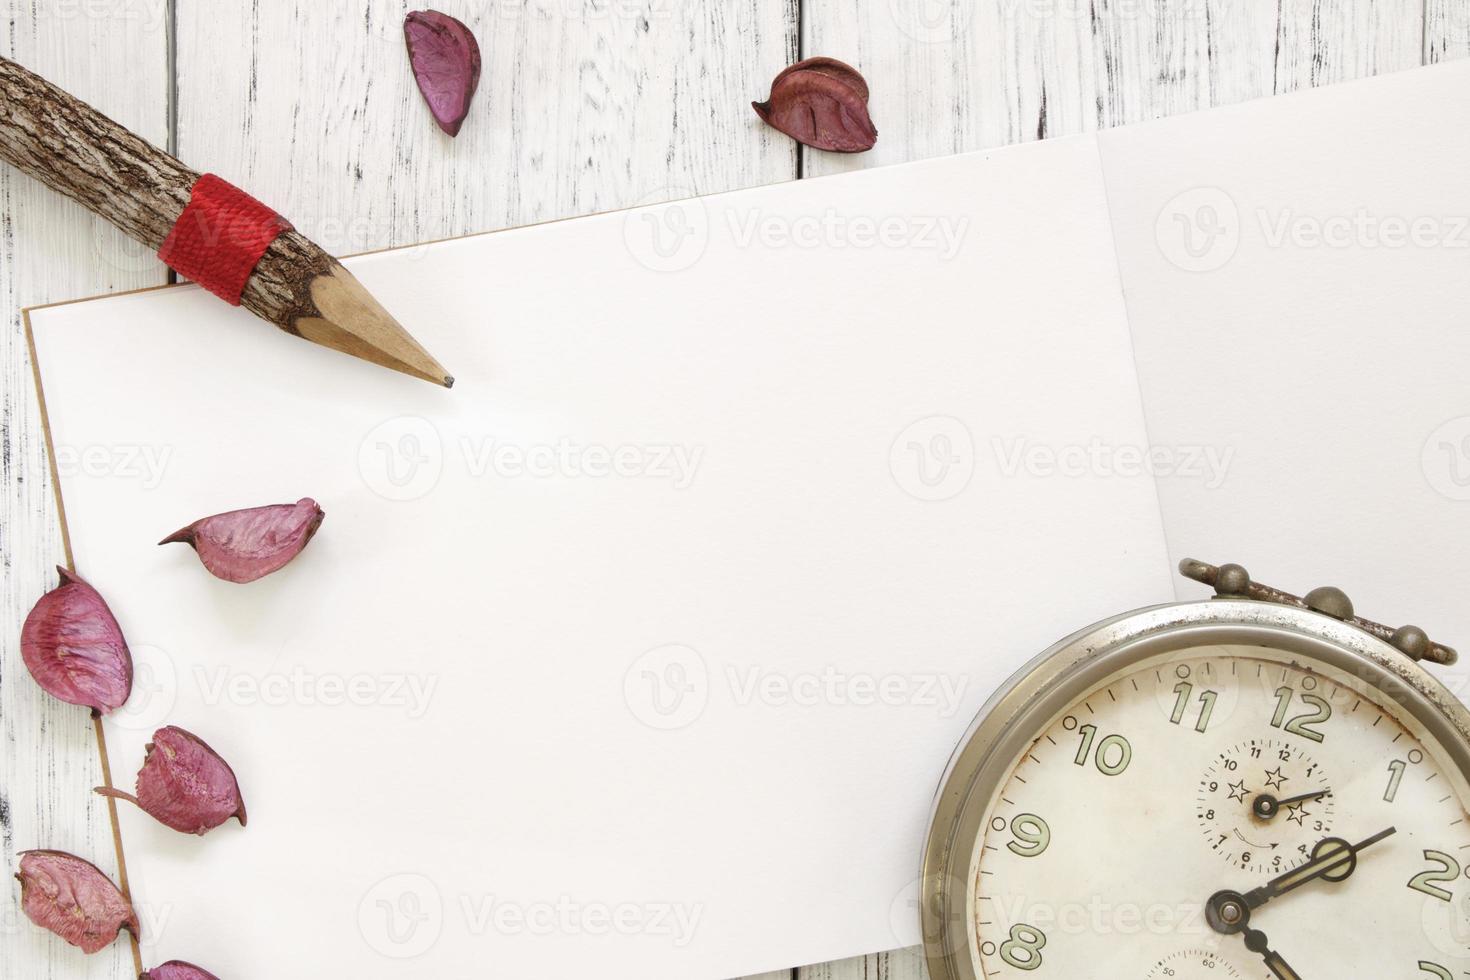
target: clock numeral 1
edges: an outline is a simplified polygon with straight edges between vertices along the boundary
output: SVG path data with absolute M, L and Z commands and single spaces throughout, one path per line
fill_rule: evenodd
M 1271 727 L 1282 728 L 1289 733 L 1321 743 L 1325 741 L 1325 733 L 1309 727 L 1327 722 L 1332 716 L 1332 706 L 1324 699 L 1316 695 L 1303 693 L 1300 700 L 1316 710 L 1297 715 L 1288 720 L 1287 716 L 1296 693 L 1291 687 L 1281 687 L 1275 692 L 1278 702 L 1276 710 L 1271 722 Z
M 1132 748 L 1128 740 L 1120 735 L 1109 735 L 1097 742 L 1096 753 L 1093 757 L 1097 769 L 1105 775 L 1114 776 L 1119 775 L 1127 769 L 1132 760 Z M 1097 732 L 1096 726 L 1090 724 L 1080 727 L 1081 745 L 1073 763 L 1079 766 L 1085 766 L 1089 757 L 1092 753 L 1093 745 Z
M 1436 883 L 1451 882 L 1456 880 L 1462 871 L 1458 861 L 1449 855 L 1438 851 L 1428 850 L 1423 852 L 1425 860 L 1440 866 L 1436 869 L 1427 870 L 1413 877 L 1408 884 L 1409 888 L 1446 902 L 1453 902 L 1453 894 L 1449 891 L 1438 887 Z
M 1199 700 L 1202 707 L 1199 718 L 1194 727 L 1195 732 L 1203 733 L 1207 731 L 1219 693 L 1210 689 L 1200 693 Z M 1181 682 L 1173 688 L 1177 698 L 1170 720 L 1172 724 L 1179 725 L 1183 720 L 1193 688 L 1189 682 Z
M 1407 768 L 1407 763 L 1403 760 L 1395 760 L 1389 763 L 1390 779 L 1383 800 L 1390 803 L 1394 802 Z

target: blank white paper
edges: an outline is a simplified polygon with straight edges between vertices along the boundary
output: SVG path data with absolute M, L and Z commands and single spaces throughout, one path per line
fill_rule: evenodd
M 1470 292 L 1470 64 L 1450 64 L 1100 134 L 1101 145 L 1150 436 L 1156 449 L 1217 460 L 1211 480 L 1164 472 L 1157 481 L 1172 556 L 1244 563 L 1258 579 L 1301 593 L 1319 584 L 1338 584 L 1355 600 L 1358 614 L 1396 626 L 1414 622 L 1445 643 L 1470 650 L 1470 564 Z M 1431 669 L 1464 699 L 1470 696 L 1470 663 Z M 1198 588 L 1182 581 L 1179 595 L 1198 595 Z
M 114 771 L 126 786 L 156 725 L 178 724 L 204 737 L 236 767 L 251 823 L 185 839 L 125 807 L 122 827 L 151 962 L 186 957 L 227 976 L 722 978 L 918 942 L 914 888 L 932 795 L 950 752 L 980 705 L 1008 674 L 1059 637 L 1097 619 L 1171 594 L 1162 532 L 1095 139 L 1084 138 L 771 188 L 379 254 L 350 263 L 357 274 L 459 378 L 446 392 L 283 336 L 190 286 L 36 311 L 31 317 L 76 567 L 110 599 L 139 660 L 135 702 L 107 723 Z M 154 542 L 207 513 L 313 495 L 328 514 L 317 539 L 284 571 L 247 587 L 211 580 L 186 547 Z

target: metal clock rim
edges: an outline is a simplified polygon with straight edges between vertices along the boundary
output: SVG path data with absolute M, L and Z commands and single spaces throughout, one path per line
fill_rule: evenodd
M 983 706 L 949 761 L 934 801 L 921 866 L 919 899 L 924 950 L 932 980 L 982 980 L 976 968 L 974 930 L 969 922 L 972 845 L 981 832 L 985 809 L 1009 766 L 1047 720 L 1102 679 L 1135 662 L 1190 647 L 1214 644 L 1259 645 L 1298 653 L 1339 668 L 1400 704 L 1452 755 L 1454 764 L 1470 780 L 1470 710 L 1421 666 L 1389 644 L 1346 623 L 1310 610 L 1241 598 L 1216 598 L 1148 607 L 1106 619 L 1065 638 L 1025 665 Z

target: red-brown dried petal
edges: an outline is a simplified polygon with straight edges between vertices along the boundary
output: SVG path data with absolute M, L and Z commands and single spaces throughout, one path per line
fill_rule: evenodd
M 457 136 L 478 86 L 481 69 L 481 53 L 475 37 L 466 25 L 454 17 L 435 11 L 419 11 L 408 14 L 404 26 L 405 38 L 412 68 L 419 88 L 440 128 L 452 137 Z
M 160 965 L 142 974 L 139 980 L 219 980 L 216 976 L 201 968 L 185 962 L 175 960 Z
M 28 670 L 45 691 L 65 702 L 89 707 L 103 715 L 125 704 L 132 688 L 133 666 L 131 655 L 118 623 L 100 593 L 67 569 L 59 568 L 60 585 L 40 599 L 27 616 L 21 634 L 21 653 Z
M 280 569 L 304 549 L 324 520 L 324 511 L 312 498 L 304 498 L 293 504 L 282 504 L 238 510 L 203 518 L 165 538 L 160 544 L 183 542 L 193 546 L 205 567 L 218 578 L 235 583 L 248 583 Z
M 138 775 L 134 803 L 164 825 L 183 833 L 202 835 L 235 817 L 244 826 L 247 822 L 247 813 L 234 772 L 224 760 L 201 739 L 185 730 L 172 725 L 156 731 L 146 749 L 145 762 Z M 124 795 L 104 791 L 105 795 Z
M 22 886 L 22 909 L 31 921 L 89 954 L 100 951 L 112 943 L 124 927 L 137 936 L 140 931 L 137 915 L 119 890 L 101 870 L 83 859 L 61 851 L 38 850 L 21 853 L 20 870 L 16 876 Z
M 814 58 L 798 63 L 781 72 L 773 82 L 771 96 L 767 102 L 752 103 L 759 116 L 770 125 L 806 145 L 827 151 L 853 153 L 870 150 L 877 140 L 877 132 L 867 108 L 868 88 L 862 76 L 848 65 L 828 58 Z

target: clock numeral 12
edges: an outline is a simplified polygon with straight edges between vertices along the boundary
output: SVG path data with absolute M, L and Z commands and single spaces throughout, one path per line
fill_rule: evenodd
M 1277 708 L 1270 724 L 1276 728 L 1283 728 L 1287 732 L 1320 743 L 1325 741 L 1325 734 L 1309 726 L 1324 724 L 1333 715 L 1331 706 L 1324 698 L 1311 694 L 1301 694 L 1301 700 L 1316 710 L 1297 715 L 1288 720 L 1287 716 L 1296 693 L 1291 687 L 1281 687 L 1275 692 L 1278 702 Z

